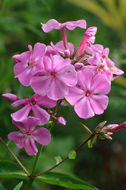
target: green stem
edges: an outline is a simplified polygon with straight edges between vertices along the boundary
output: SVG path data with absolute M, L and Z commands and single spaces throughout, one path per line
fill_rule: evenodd
M 65 161 L 69 159 L 69 158 L 67 155 L 62 161 L 50 168 L 43 172 L 39 173 L 40 174 L 33 176 L 36 177 L 42 175 L 51 171 L 56 168 L 60 165 Z M 94 132 L 82 143 L 74 150 L 76 153 L 85 145 L 88 141 L 94 137 L 96 133 L 94 129 Z
M 38 163 L 39 159 L 43 146 L 41 146 L 40 145 L 39 150 L 36 156 L 34 164 L 32 169 L 31 176 L 30 174 L 29 179 L 30 177 L 27 189 L 28 190 L 32 189 L 31 188 L 31 186 L 34 180 L 34 177 L 33 176 Z

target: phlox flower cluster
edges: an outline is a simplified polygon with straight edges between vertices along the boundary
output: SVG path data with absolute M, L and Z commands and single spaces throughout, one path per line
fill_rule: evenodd
M 12 106 L 17 107 L 22 105 L 22 108 L 11 114 L 12 119 L 14 124 L 19 128 L 21 132 L 13 132 L 8 135 L 8 138 L 14 141 L 18 148 L 24 147 L 28 155 L 34 155 L 38 152 L 34 140 L 43 145 L 49 145 L 51 134 L 47 129 L 42 127 L 35 129 L 36 125 L 43 125 L 52 120 L 65 126 L 66 122 L 62 116 L 57 117 L 56 114 L 58 114 L 51 109 L 60 105 L 64 105 L 64 100 L 73 106 L 76 113 L 79 117 L 85 119 L 93 117 L 96 114 L 102 114 L 107 107 L 108 103 L 108 97 L 107 95 L 110 91 L 112 81 L 119 76 L 123 74 L 123 71 L 116 67 L 114 62 L 109 57 L 109 49 L 99 44 L 95 44 L 95 37 L 97 30 L 97 28 L 93 26 L 86 29 L 86 21 L 82 20 L 61 23 L 51 18 L 46 24 L 41 23 L 42 29 L 46 33 L 47 33 L 54 29 L 62 31 L 62 40 L 53 45 L 52 41 L 49 46 L 42 43 L 37 42 L 34 46 L 28 45 L 28 51 L 12 56 L 15 63 L 14 70 L 15 78 L 17 78 L 23 86 L 31 86 L 34 93 L 30 98 L 24 99 L 19 99 L 16 95 L 8 93 L 2 95 L 6 98 L 12 101 Z M 83 31 L 85 28 L 84 34 L 80 43 L 78 43 L 78 47 L 74 47 L 72 43 L 67 41 L 67 35 L 66 30 L 73 30 L 77 27 L 81 27 Z

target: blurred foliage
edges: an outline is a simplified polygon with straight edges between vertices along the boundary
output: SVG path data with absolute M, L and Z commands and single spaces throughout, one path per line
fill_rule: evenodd
M 99 17 L 102 21 L 102 22 L 116 31 L 123 42 L 126 42 L 125 28 L 126 20 L 126 1 L 124 0 L 87 0 L 68 0 L 68 2 L 70 2 L 94 14 Z
M 46 35 L 41 29 L 40 21 L 44 23 L 53 18 L 61 22 L 80 19 L 86 19 L 88 26 L 98 26 L 98 31 L 96 35 L 96 42 L 110 48 L 110 54 L 113 60 L 125 71 L 126 69 L 126 46 L 121 44 L 125 41 L 123 35 L 125 28 L 126 11 L 125 7 L 126 1 L 122 0 L 115 1 L 109 0 L 91 0 L 72 0 L 71 3 L 66 0 L 12 0 L 2 0 L 0 3 L 0 94 L 8 92 L 15 93 L 21 98 L 30 97 L 33 92 L 30 88 L 22 87 L 16 78 L 14 80 L 13 68 L 14 64 L 11 57 L 16 54 L 27 50 L 27 45 L 29 44 L 34 45 L 34 43 L 39 42 L 49 44 L 51 40 L 55 43 L 61 40 L 61 31 L 53 31 L 47 34 Z M 100 189 L 105 190 L 119 189 L 126 190 L 126 140 L 125 135 L 126 131 L 125 129 L 112 136 L 114 141 L 110 142 L 107 141 L 103 142 L 99 141 L 97 145 L 92 149 L 88 149 L 86 145 L 77 155 L 76 160 L 70 160 L 58 167 L 55 171 L 59 172 L 64 171 L 69 174 L 74 173 L 79 177 L 87 181 Z M 67 126 L 64 127 L 57 125 L 52 129 L 52 139 L 50 144 L 43 153 L 42 152 L 37 172 L 45 170 L 55 164 L 55 157 L 58 156 L 64 157 L 88 136 L 88 134 L 82 126 L 82 122 L 92 130 L 100 121 L 106 120 L 110 123 L 120 123 L 126 120 L 126 83 L 121 76 L 117 82 L 112 83 L 112 89 L 110 95 L 109 94 L 110 99 L 108 108 L 103 115 L 97 116 L 88 120 L 79 119 L 72 108 L 62 107 L 59 114 L 64 116 L 67 121 Z M 16 130 L 16 127 L 12 125 L 10 114 L 17 110 L 11 107 L 10 102 L 0 97 L 0 134 L 7 143 L 7 136 L 10 131 Z M 8 142 L 9 146 L 29 170 L 33 164 L 35 158 L 27 156 L 24 150 L 17 149 L 13 142 Z M 68 31 L 68 40 L 74 43 L 76 48 L 81 41 L 84 31 L 78 28 L 74 31 Z M 5 180 L 0 179 L 0 188 L 4 190 L 9 190 L 14 188 L 19 182 L 19 180 Z M 65 190 L 65 188 L 33 182 L 33 188 L 39 190 L 54 190 L 58 188 L 58 190 Z M 8 152 L 0 143 L 0 160 L 3 159 L 14 160 Z

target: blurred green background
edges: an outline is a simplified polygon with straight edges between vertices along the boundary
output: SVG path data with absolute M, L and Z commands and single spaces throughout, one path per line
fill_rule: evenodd
M 110 48 L 110 57 L 118 64 L 116 65 L 126 71 L 126 22 L 126 0 L 52 0 L 1 0 L 0 3 L 0 94 L 9 92 L 14 93 L 21 98 L 30 97 L 33 92 L 28 88 L 22 87 L 16 78 L 14 80 L 13 68 L 14 64 L 11 57 L 16 54 L 27 50 L 28 44 L 34 45 L 34 43 L 39 42 L 49 44 L 51 40 L 55 43 L 61 40 L 61 31 L 53 31 L 47 34 L 45 34 L 41 29 L 40 21 L 44 23 L 52 18 L 56 19 L 60 22 L 82 19 L 86 19 L 88 27 L 93 26 L 98 26 L 98 31 L 96 35 L 96 42 Z M 102 190 L 126 190 L 126 131 L 125 129 L 113 135 L 113 139 L 111 142 L 108 140 L 98 142 L 93 149 L 88 149 L 87 145 L 81 149 L 77 156 L 76 160 L 67 161 L 54 171 L 61 171 L 65 173 L 73 174 L 88 182 Z M 92 129 L 101 121 L 106 120 L 110 123 L 120 123 L 126 120 L 126 82 L 125 75 L 112 83 L 112 89 L 109 98 L 110 96 L 109 106 L 103 115 L 86 120 L 82 120 L 77 117 L 72 108 L 61 108 L 60 113 L 62 113 L 67 121 L 67 126 L 56 126 L 52 131 L 52 140 L 50 144 L 42 154 L 39 163 L 38 171 L 42 171 L 52 166 L 55 162 L 54 157 L 58 155 L 65 157 L 69 151 L 73 149 L 87 137 L 89 136 L 79 122 L 82 122 Z M 7 143 L 7 136 L 10 131 L 16 130 L 16 127 L 12 125 L 10 114 L 16 110 L 10 106 L 10 102 L 0 97 L 0 134 Z M 23 150 L 18 150 L 14 144 L 10 141 L 9 145 L 15 153 L 29 170 L 30 170 L 35 158 L 27 156 Z M 73 31 L 68 31 L 68 40 L 74 43 L 75 47 L 78 46 L 83 36 L 84 31 L 78 28 Z M 8 181 L 0 179 L 0 190 L 11 190 L 17 184 L 18 180 L 9 180 Z M 59 187 L 33 182 L 33 189 L 40 190 L 61 190 L 66 189 Z M 0 159 L 14 160 L 12 157 L 0 143 Z

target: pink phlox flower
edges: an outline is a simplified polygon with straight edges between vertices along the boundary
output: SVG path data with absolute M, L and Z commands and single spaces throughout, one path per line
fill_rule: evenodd
M 102 114 L 107 107 L 108 103 L 108 97 L 105 95 L 109 93 L 110 89 L 110 84 L 106 79 L 104 75 L 97 74 L 91 69 L 85 68 L 80 71 L 78 71 L 78 82 L 76 86 L 77 87 L 70 88 L 69 91 L 68 95 L 65 96 L 66 100 L 72 105 L 74 106 L 74 109 L 78 116 L 85 119 L 93 117 L 96 114 Z
M 57 43 L 54 45 L 51 41 L 51 45 L 52 47 L 57 53 L 67 57 L 71 57 L 69 56 L 72 55 L 74 52 L 74 47 L 72 43 L 67 43 L 67 50 L 64 46 L 64 45 L 63 41 L 61 41 Z
M 32 48 L 29 44 L 29 47 L 28 45 L 29 51 L 13 56 L 13 60 L 16 62 L 16 66 L 15 64 L 14 69 L 15 77 L 18 78 L 22 85 L 27 86 L 31 85 L 30 84 L 31 77 L 35 75 L 35 74 L 38 70 L 42 69 L 41 63 L 42 61 L 42 59 L 45 54 L 46 50 L 46 46 L 44 44 L 40 43 L 36 43 L 34 46 L 34 47 L 33 51 Z
M 11 116 L 13 119 L 13 120 L 17 121 L 21 121 L 27 118 L 29 114 L 32 110 L 33 114 L 33 116 L 37 118 L 39 118 L 40 122 L 41 126 L 42 125 L 48 122 L 50 118 L 50 116 L 48 112 L 40 106 L 43 106 L 47 108 L 51 108 L 55 106 L 56 105 L 56 101 L 54 101 L 50 99 L 46 96 L 42 96 L 35 94 L 30 98 L 25 99 L 21 99 L 13 102 L 12 105 L 13 106 L 15 107 L 22 106 L 24 107 L 19 110 L 11 114 Z
M 71 63 L 70 59 L 64 59 L 60 56 L 59 55 L 55 55 L 50 58 L 48 57 L 44 57 L 43 62 L 43 67 L 44 72 L 38 76 L 33 77 L 31 81 L 31 86 L 35 92 L 36 93 L 45 96 L 46 94 L 49 98 L 54 100 L 63 99 L 66 94 L 68 93 L 69 87 L 75 86 L 77 82 L 77 74 L 75 70 L 73 65 L 71 65 Z
M 49 45 L 46 47 L 46 51 L 45 56 L 49 56 L 58 55 L 58 53 L 56 49 Z
M 85 29 L 86 27 L 86 22 L 85 20 L 71 21 L 66 22 L 61 24 L 62 23 L 60 23 L 54 19 L 49 20 L 46 24 L 41 23 L 42 27 L 42 30 L 47 33 L 54 29 L 58 29 L 57 30 L 64 28 L 62 27 L 65 27 L 70 30 L 73 30 L 77 27 L 81 27 L 79 28 Z
M 97 31 L 97 28 L 95 27 L 89 27 L 84 34 L 84 35 L 81 42 L 80 43 L 79 47 L 78 45 L 78 50 L 79 56 L 84 53 L 84 52 L 86 48 L 87 47 L 92 45 L 95 41 L 95 35 Z
M 10 93 L 6 93 L 1 95 L 3 96 L 3 97 L 11 101 L 15 101 L 20 99 L 14 94 Z
M 38 151 L 37 147 L 35 143 L 35 141 L 44 146 L 46 146 L 50 143 L 51 137 L 50 133 L 47 129 L 40 127 L 42 128 L 35 129 L 35 128 L 39 123 L 39 119 L 33 117 L 29 117 L 21 122 L 19 122 L 13 121 L 13 124 L 17 126 L 20 130 L 20 132 L 16 131 L 12 132 L 8 134 L 8 139 L 12 140 L 20 150 L 22 148 L 24 147 L 25 150 L 29 156 L 36 155 L 36 154 Z
M 93 68 L 91 69 L 94 69 L 97 73 L 101 74 L 104 74 L 108 80 L 109 81 L 111 81 L 112 75 L 111 71 L 110 70 L 107 65 L 105 60 L 100 54 L 96 53 L 94 56 L 88 59 L 88 63 L 92 66 L 96 66 Z
M 98 44 L 95 45 L 91 45 L 91 46 L 86 48 L 86 51 L 94 57 L 96 54 L 100 54 L 98 55 L 101 56 L 104 60 L 106 67 L 107 68 L 108 68 L 111 73 L 112 77 L 111 75 L 111 80 L 112 80 L 125 73 L 120 69 L 116 67 L 114 62 L 108 57 L 109 53 L 109 48 L 105 48 L 104 50 L 104 47 L 102 45 Z

